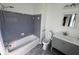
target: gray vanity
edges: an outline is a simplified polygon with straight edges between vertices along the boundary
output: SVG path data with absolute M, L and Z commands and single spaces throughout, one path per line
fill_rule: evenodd
M 52 40 L 52 47 L 53 47 L 62 52 L 65 54 L 72 55 L 79 55 L 79 39 L 74 37 L 68 36 L 66 36 L 60 33 L 56 33 L 58 34 L 55 34 Z

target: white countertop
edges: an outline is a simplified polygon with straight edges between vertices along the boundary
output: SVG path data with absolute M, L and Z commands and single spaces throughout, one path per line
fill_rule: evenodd
M 68 35 L 66 36 L 61 33 L 57 33 L 53 35 L 55 36 L 54 37 L 58 38 L 65 41 L 76 45 L 79 46 L 79 39 L 75 37 L 70 36 Z

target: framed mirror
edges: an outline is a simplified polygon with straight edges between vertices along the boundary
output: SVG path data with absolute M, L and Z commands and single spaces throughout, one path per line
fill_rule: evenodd
M 76 18 L 76 14 L 65 14 L 63 18 L 63 25 L 62 23 L 63 26 L 74 27 L 75 26 Z

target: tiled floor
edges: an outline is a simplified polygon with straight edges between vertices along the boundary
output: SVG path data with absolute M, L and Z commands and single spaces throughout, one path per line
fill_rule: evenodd
M 64 55 L 64 54 L 53 48 L 51 53 L 50 49 L 47 49 L 45 52 L 42 48 L 42 45 L 37 45 L 36 47 L 31 50 L 31 51 L 26 54 L 27 55 Z

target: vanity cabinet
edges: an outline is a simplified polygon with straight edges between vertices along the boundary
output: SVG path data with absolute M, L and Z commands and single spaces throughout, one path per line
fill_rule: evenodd
M 65 39 L 62 40 L 58 38 L 54 37 L 52 40 L 52 47 L 56 48 L 57 49 L 65 54 L 74 55 L 79 55 L 79 46 L 76 45 L 66 41 L 63 40 Z

